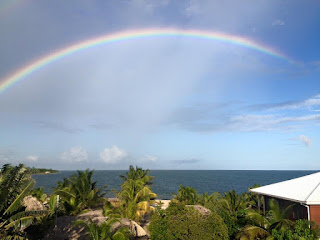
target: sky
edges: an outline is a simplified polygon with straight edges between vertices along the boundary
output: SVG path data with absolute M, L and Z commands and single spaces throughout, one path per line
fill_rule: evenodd
M 102 36 L 129 31 L 142 31 L 146 29 L 171 29 L 216 32 L 246 39 L 286 56 L 281 58 L 230 42 L 183 36 L 156 36 L 118 41 L 85 49 L 60 58 L 25 76 L 0 93 L 0 165 L 8 163 L 65 170 L 72 169 L 128 169 L 129 164 L 151 169 L 171 169 L 218 170 L 222 169 L 277 170 L 320 170 L 320 14 L 320 5 L 318 1 L 260 0 L 227 1 L 204 0 L 89 0 L 41 0 L 2 0 L 0 4 L 0 86 L 14 73 L 36 61 L 69 46 Z

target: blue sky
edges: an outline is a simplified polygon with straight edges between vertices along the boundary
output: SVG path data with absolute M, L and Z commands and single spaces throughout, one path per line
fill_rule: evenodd
M 130 164 L 152 169 L 281 169 L 315 170 L 320 168 L 320 79 L 320 4 L 315 1 L 211 1 L 136 0 L 84 1 L 17 0 L 0 2 L 0 82 L 11 73 L 33 61 L 54 51 L 81 41 L 99 36 L 127 30 L 150 28 L 171 28 L 216 31 L 247 38 L 280 51 L 297 63 L 293 64 L 248 48 L 220 42 L 186 38 L 159 38 L 137 39 L 93 48 L 71 55 L 45 67 L 29 76 L 0 94 L 0 163 L 24 163 L 31 166 L 64 169 L 127 169 Z

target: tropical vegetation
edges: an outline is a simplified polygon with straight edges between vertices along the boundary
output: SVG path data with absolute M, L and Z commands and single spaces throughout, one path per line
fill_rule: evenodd
M 120 176 L 123 180 L 121 187 L 121 191 L 118 192 L 117 195 L 121 202 L 120 210 L 122 217 L 131 219 L 137 222 L 143 221 L 146 215 L 155 208 L 151 205 L 154 205 L 157 195 L 153 192 L 151 188 L 152 180 L 154 177 L 149 175 L 150 170 L 143 170 L 142 168 L 130 166 L 129 170 L 125 176 Z
M 115 223 L 119 223 L 119 220 L 115 218 L 109 218 L 104 222 L 100 225 L 95 223 L 90 219 L 89 218 L 89 222 L 82 220 L 78 220 L 73 224 L 76 226 L 84 226 L 87 232 L 90 239 L 91 240 L 125 240 L 129 239 L 130 233 L 127 227 L 121 227 L 117 229 L 112 229 L 112 227 Z
M 153 213 L 149 229 L 151 233 L 151 239 L 160 240 L 165 239 L 170 240 L 179 239 L 183 240 L 192 239 L 201 239 L 205 240 L 210 239 L 221 240 L 225 240 L 229 239 L 228 234 L 228 230 L 222 218 L 216 213 L 212 213 L 208 215 L 203 215 L 198 211 L 192 208 L 188 207 L 181 203 L 172 203 L 167 210 L 162 210 L 159 208 Z
M 75 215 L 85 210 L 93 207 L 104 202 L 105 198 L 104 197 L 107 192 L 106 190 L 107 186 L 103 186 L 102 188 L 97 188 L 97 182 L 92 180 L 93 172 L 88 169 L 84 171 L 77 171 L 77 173 L 68 178 L 65 178 L 57 183 L 58 186 L 54 189 L 54 194 L 61 196 L 61 209 L 65 214 L 70 215 Z
M 79 171 L 75 174 L 58 182 L 51 195 L 47 195 L 42 188 L 34 188 L 35 182 L 24 165 L 13 166 L 6 164 L 1 168 L 0 177 L 0 239 L 42 239 L 47 231 L 53 228 L 58 216 L 77 216 L 83 212 L 100 209 L 106 220 L 99 224 L 92 219 L 78 220 L 73 224 L 83 226 L 89 238 L 97 240 L 112 239 L 128 239 L 133 237 L 130 233 L 130 229 L 120 223 L 123 218 L 148 226 L 151 239 L 229 239 L 252 240 L 260 239 L 271 240 L 314 240 L 319 238 L 319 228 L 311 222 L 304 220 L 293 221 L 290 217 L 294 205 L 290 205 L 285 208 L 281 207 L 275 199 L 266 202 L 268 211 L 264 214 L 259 207 L 259 203 L 263 203 L 263 199 L 249 191 L 238 195 L 234 190 L 224 193 L 210 193 L 198 194 L 195 188 L 181 185 L 177 192 L 173 194 L 172 202 L 167 209 L 163 209 L 155 200 L 157 196 L 152 190 L 152 182 L 154 177 L 150 175 L 150 171 L 137 167 L 130 166 L 126 174 L 120 176 L 123 181 L 119 190 L 115 193 L 118 199 L 117 204 L 109 202 L 105 197 L 107 192 L 107 186 L 99 187 L 93 177 L 94 172 L 89 170 Z M 45 208 L 41 211 L 27 211 L 22 203 L 24 198 L 30 195 L 37 199 Z M 205 209 L 204 213 L 198 209 Z
M 1 169 L 0 176 L 0 239 L 25 239 L 25 234 L 23 230 L 32 224 L 38 218 L 42 216 L 47 213 L 44 211 L 25 211 L 25 208 L 21 204 L 25 196 L 31 193 L 33 187 L 35 183 L 33 179 L 28 175 L 25 166 L 21 164 L 15 167 L 5 163 Z

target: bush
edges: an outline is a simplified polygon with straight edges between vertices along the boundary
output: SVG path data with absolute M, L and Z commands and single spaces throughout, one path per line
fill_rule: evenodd
M 198 211 L 191 208 L 186 208 L 185 206 L 178 204 L 173 204 L 166 210 L 158 210 L 154 212 L 152 216 L 151 221 L 149 228 L 151 235 L 151 239 L 156 240 L 164 239 L 168 240 L 179 239 L 183 240 L 186 239 L 191 239 L 195 240 L 199 239 L 204 240 L 208 239 L 223 240 L 228 240 L 228 231 L 226 226 L 221 218 L 216 214 L 205 215 L 201 215 Z
M 311 224 L 311 229 L 310 226 L 310 222 L 307 220 L 297 220 L 295 224 L 294 229 L 282 229 L 278 230 L 274 229 L 272 231 L 272 236 L 274 240 L 305 240 L 315 240 L 319 239 L 319 228 L 312 223 Z

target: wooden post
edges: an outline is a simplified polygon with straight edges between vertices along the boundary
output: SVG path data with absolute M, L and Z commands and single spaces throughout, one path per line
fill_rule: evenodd
M 265 198 L 263 195 L 263 213 L 265 216 L 265 207 L 266 203 Z
M 257 197 L 258 195 L 258 208 L 260 214 L 261 206 L 260 195 L 258 193 Z

